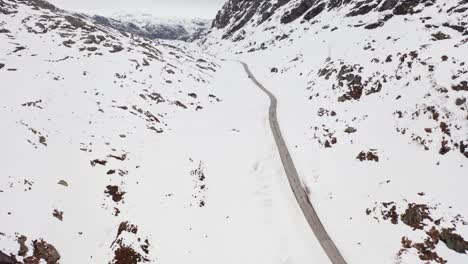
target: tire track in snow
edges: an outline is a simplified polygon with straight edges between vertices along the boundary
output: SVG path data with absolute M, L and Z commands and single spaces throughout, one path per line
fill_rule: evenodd
M 270 126 L 274 136 L 276 143 L 284 168 L 293 192 L 305 217 L 319 242 L 333 264 L 346 264 L 345 260 L 325 229 L 307 195 L 302 185 L 287 146 L 282 135 L 277 118 L 277 98 L 269 91 L 254 77 L 246 63 L 240 62 L 243 66 L 250 79 L 252 80 L 257 87 L 267 94 L 270 99 L 269 118 Z

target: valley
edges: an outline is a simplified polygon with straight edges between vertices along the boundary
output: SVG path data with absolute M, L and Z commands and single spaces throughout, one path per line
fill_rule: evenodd
M 254 1 L 228 0 L 207 31 L 187 41 L 152 38 L 139 31 L 133 33 L 121 21 L 111 26 L 93 17 L 68 11 L 41 0 L 0 0 L 0 88 L 0 115 L 3 144 L 1 155 L 0 198 L 4 202 L 0 212 L 0 264 L 106 263 L 119 264 L 154 263 L 418 263 L 466 263 L 468 247 L 468 213 L 466 191 L 468 180 L 468 33 L 467 28 L 468 2 L 463 0 L 353 1 L 317 1 L 303 0 Z

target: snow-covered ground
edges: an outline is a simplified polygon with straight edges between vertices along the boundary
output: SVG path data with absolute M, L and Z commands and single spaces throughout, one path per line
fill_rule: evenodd
M 468 138 L 467 105 L 462 103 L 467 94 L 462 82 L 467 80 L 468 47 L 466 36 L 448 27 L 442 27 L 443 23 L 457 24 L 467 15 L 454 12 L 450 17 L 444 12 L 459 1 L 447 1 L 440 5 L 423 8 L 421 13 L 405 16 L 396 16 L 377 29 L 363 29 L 364 25 L 384 17 L 387 13 L 370 13 L 364 16 L 342 17 L 349 11 L 346 7 L 321 14 L 311 22 L 298 21 L 285 25 L 280 24 L 278 15 L 258 26 L 255 17 L 228 40 L 221 40 L 226 31 L 216 30 L 202 43 L 208 51 L 226 56 L 235 52 L 235 57 L 247 62 L 258 79 L 278 97 L 278 118 L 297 168 L 306 188 L 310 190 L 310 198 L 335 243 L 349 263 L 426 263 L 421 259 L 434 252 L 432 263 L 466 263 L 467 256 L 448 249 L 442 241 L 431 248 L 430 228 L 435 227 L 437 233 L 444 228 L 454 228 L 465 240 L 468 236 L 466 187 L 468 183 L 467 142 Z M 431 219 L 423 217 L 424 228 L 413 228 L 404 223 L 406 209 L 413 203 L 421 206 L 415 211 L 424 215 L 426 204 Z M 436 40 L 437 32 L 449 35 L 450 39 Z M 403 237 L 413 241 L 405 246 Z M 391 224 L 393 217 L 399 223 Z
M 0 195 L 3 205 L 0 211 L 0 252 L 16 256 L 17 260 L 26 263 L 40 259 L 56 263 L 54 247 L 60 256 L 59 263 L 256 263 L 326 263 L 327 259 L 304 220 L 291 192 L 277 153 L 267 120 L 268 98 L 250 82 L 240 64 L 234 61 L 221 61 L 200 53 L 187 46 L 174 47 L 165 43 L 125 37 L 110 29 L 98 27 L 57 10 L 30 6 L 14 1 L 7 1 L 6 11 L 15 12 L 1 17 L 0 28 L 9 32 L 0 34 L 0 49 L 6 52 L 0 57 L 0 75 L 2 91 L 0 102 L 0 114 L 2 137 Z
M 281 128 L 299 173 L 321 220 L 348 263 L 466 263 L 468 256 L 449 249 L 457 235 L 468 238 L 467 208 L 468 124 L 467 119 L 468 37 L 455 25 L 462 25 L 467 16 L 463 9 L 468 3 L 455 0 L 416 5 L 414 13 L 389 17 L 391 11 L 369 12 L 362 16 L 346 16 L 351 11 L 347 5 L 320 14 L 314 19 L 281 24 L 281 17 L 301 1 L 291 0 L 259 25 L 260 13 L 227 38 L 223 29 L 214 29 L 204 41 L 192 44 L 144 39 L 98 25 L 90 18 L 61 11 L 43 1 L 5 0 L 0 5 L 0 83 L 0 114 L 2 137 L 0 199 L 4 202 L 0 212 L 0 252 L 14 255 L 21 263 L 38 263 L 38 258 L 52 263 L 266 263 L 293 264 L 329 262 L 305 220 L 289 187 L 268 123 L 268 98 L 249 79 L 236 59 L 246 61 L 255 75 L 278 98 L 278 115 Z

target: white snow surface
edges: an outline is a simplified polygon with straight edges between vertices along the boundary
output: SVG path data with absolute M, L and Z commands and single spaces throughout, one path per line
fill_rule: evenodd
M 310 193 L 310 198 L 326 228 L 348 263 L 438 263 L 420 259 L 416 249 L 402 249 L 402 238 L 407 237 L 415 243 L 422 243 L 435 222 L 426 220 L 424 230 L 414 229 L 402 223 L 401 216 L 411 203 L 429 205 L 432 220 L 442 219 L 438 228 L 453 228 L 466 239 L 468 235 L 468 213 L 466 187 L 468 183 L 468 158 L 454 144 L 468 141 L 468 109 L 466 104 L 457 107 L 456 99 L 467 98 L 467 91 L 456 91 L 452 87 L 468 79 L 468 38 L 455 30 L 441 26 L 446 22 L 455 23 L 466 20 L 467 14 L 461 13 L 448 16 L 443 12 L 460 1 L 439 1 L 437 5 L 424 8 L 421 13 L 405 16 L 395 16 L 378 29 L 368 30 L 362 26 L 374 22 L 388 13 L 370 13 L 364 16 L 344 17 L 349 11 L 344 7 L 336 11 L 324 12 L 310 22 L 298 20 L 285 25 L 279 23 L 280 15 L 276 14 L 269 20 L 258 26 L 256 15 L 240 30 L 228 39 L 222 39 L 225 31 L 217 28 L 200 44 L 217 56 L 240 59 L 248 63 L 253 73 L 278 99 L 278 116 L 281 128 L 300 176 Z M 362 77 L 364 90 L 360 98 L 339 102 L 339 98 L 349 92 L 346 79 L 340 81 L 339 74 L 344 69 Z M 434 251 L 448 263 L 467 263 L 468 256 L 449 250 L 444 243 L 439 242 Z M 356 158 L 361 151 L 377 153 L 380 162 L 368 161 L 361 162 Z M 399 222 L 395 225 L 381 215 L 395 204 Z M 438 154 L 445 139 L 452 150 L 444 155 Z M 433 35 L 438 32 L 448 34 L 450 39 L 435 41 Z M 281 14 L 299 1 L 293 1 L 276 13 Z M 448 124 L 451 135 L 443 132 L 441 122 Z M 433 107 L 440 116 L 436 121 L 428 107 Z M 356 129 L 355 133 L 344 132 L 349 127 Z M 417 57 L 411 60 L 411 51 L 416 51 Z M 373 88 L 377 89 L 382 84 L 381 91 L 371 92 Z M 437 25 L 429 29 L 425 24 Z M 385 62 L 390 54 L 392 62 Z M 391 203 L 386 209 L 382 203 Z
M 6 0 L 1 8 L 14 13 L 0 15 L 0 28 L 9 32 L 0 34 L 0 86 L 0 114 L 2 137 L 0 195 L 3 205 L 0 209 L 0 252 L 15 255 L 20 262 L 33 254 L 33 240 L 43 240 L 55 247 L 61 256 L 60 263 L 117 263 L 115 253 L 128 246 L 141 257 L 138 263 L 218 263 L 293 264 L 329 262 L 305 220 L 287 182 L 268 123 L 268 99 L 247 77 L 237 60 L 246 61 L 255 75 L 278 99 L 278 116 L 281 128 L 300 176 L 324 225 L 348 263 L 424 263 L 415 248 L 402 249 L 402 237 L 421 244 L 435 223 L 426 218 L 423 229 L 414 229 L 402 223 L 401 216 L 410 204 L 427 204 L 433 220 L 441 220 L 437 228 L 453 228 L 466 239 L 468 235 L 467 159 L 459 149 L 460 143 L 468 144 L 467 105 L 455 105 L 456 99 L 467 98 L 467 91 L 452 89 L 468 78 L 468 37 L 441 24 L 467 18 L 462 12 L 449 17 L 437 14 L 459 1 L 449 0 L 410 16 L 395 16 L 379 28 L 368 30 L 358 25 L 374 22 L 385 14 L 370 13 L 363 17 L 344 17 L 345 8 L 321 14 L 312 22 L 280 25 L 278 15 L 260 25 L 250 23 L 230 39 L 222 40 L 223 30 L 214 30 L 200 45 L 129 37 L 113 30 L 74 18 L 68 13 L 27 5 L 28 1 Z M 433 250 L 448 263 L 467 263 L 467 255 L 456 253 L 440 241 Z M 358 98 L 349 98 L 348 83 L 341 70 L 362 77 L 364 91 Z M 379 161 L 359 161 L 356 157 L 361 151 L 377 154 Z M 384 215 L 394 205 L 398 216 L 398 224 L 393 224 Z M 27 255 L 18 256 L 20 236 L 26 236 Z M 440 31 L 451 38 L 434 42 L 432 35 Z M 123 198 L 106 194 L 107 187 L 117 188 Z M 444 140 L 451 151 L 439 155 Z M 63 221 L 53 216 L 54 211 L 63 212 Z M 354 133 L 344 132 L 352 126 Z
M 224 62 L 179 43 L 177 47 L 161 42 L 125 37 L 112 30 L 91 25 L 71 26 L 67 13 L 38 8 L 15 1 L 7 0 L 7 10 L 18 12 L 0 17 L 0 27 L 11 32 L 0 35 L 1 63 L 6 65 L 0 70 L 1 87 L 0 114 L 2 137 L 0 195 L 3 205 L 0 211 L 0 251 L 15 255 L 20 262 L 33 255 L 33 240 L 43 240 L 55 247 L 61 256 L 60 263 L 120 263 L 113 256 L 120 248 L 129 247 L 140 255 L 139 263 L 326 263 L 327 259 L 302 216 L 287 182 L 268 124 L 267 114 L 268 98 L 252 84 L 238 62 L 228 61 Z M 107 186 L 116 186 L 123 195 L 122 201 L 105 194 Z M 25 256 L 18 256 L 20 247 L 16 240 L 22 236 L 27 237 L 26 246 L 30 249 Z M 53 211 L 63 212 L 63 222 L 53 216 Z M 89 40 L 101 38 L 105 38 L 98 44 Z

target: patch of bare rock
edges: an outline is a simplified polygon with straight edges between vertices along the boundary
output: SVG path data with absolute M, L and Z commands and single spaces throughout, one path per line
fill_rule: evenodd
M 457 216 L 452 219 L 434 219 L 431 215 L 432 211 L 438 208 L 423 204 L 409 203 L 402 212 L 395 202 L 388 203 L 382 203 L 366 210 L 366 214 L 373 217 L 377 220 L 382 219 L 390 222 L 395 225 L 402 223 L 411 228 L 414 232 L 419 231 L 423 231 L 426 236 L 423 241 L 417 242 L 410 240 L 406 235 L 401 238 L 402 248 L 398 251 L 397 256 L 399 258 L 406 253 L 413 250 L 417 253 L 420 260 L 429 262 L 432 261 L 436 263 L 444 264 L 448 262 L 437 251 L 437 246 L 441 241 L 448 248 L 460 254 L 465 254 L 468 250 L 468 242 L 460 235 L 455 231 L 458 224 L 466 225 L 466 222 L 462 220 L 461 216 Z M 449 228 L 442 224 L 442 222 L 448 223 L 453 226 Z

